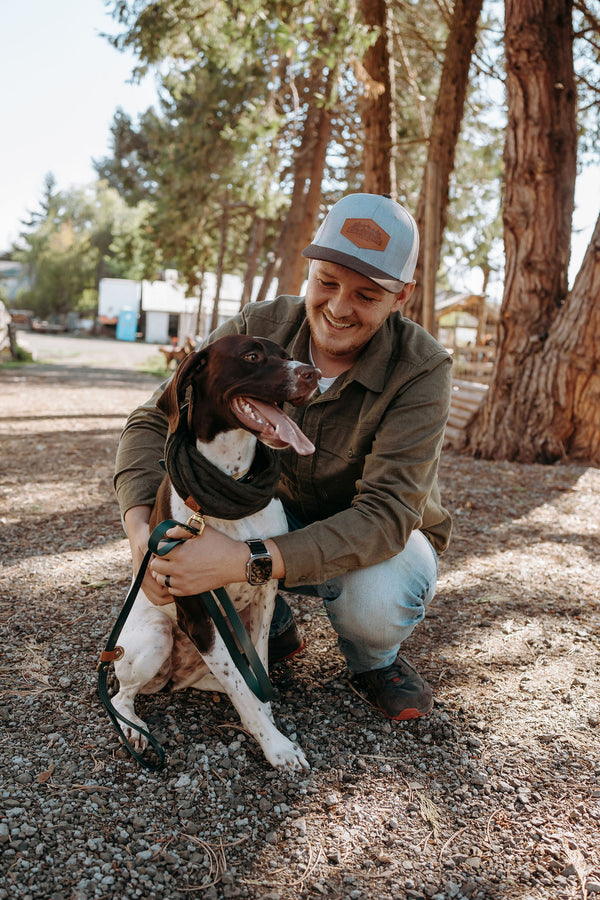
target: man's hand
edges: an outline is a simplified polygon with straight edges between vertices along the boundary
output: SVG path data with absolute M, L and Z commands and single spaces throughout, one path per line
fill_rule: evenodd
M 124 515 L 124 519 L 131 550 L 134 575 L 138 572 L 148 548 L 149 531 L 149 523 L 151 507 L 147 506 L 131 507 Z M 143 580 L 142 589 L 146 597 L 155 605 L 166 605 L 173 602 L 173 597 L 165 587 L 154 579 L 148 569 Z
M 153 557 L 149 568 L 158 585 L 164 586 L 167 578 L 169 594 L 176 596 L 188 596 L 215 589 L 229 583 L 242 582 L 246 581 L 246 562 L 249 557 L 249 549 L 245 542 L 235 540 L 207 525 L 201 536 L 193 536 L 187 529 L 176 527 L 169 529 L 165 537 L 186 541 L 169 552 L 168 556 Z
M 142 586 L 145 595 L 154 605 L 165 605 L 173 601 L 173 596 L 188 596 L 222 587 L 227 584 L 246 581 L 246 564 L 250 555 L 248 545 L 243 541 L 234 540 L 208 525 L 200 536 L 195 536 L 184 527 L 172 527 L 164 536 L 185 541 L 169 552 L 168 556 L 152 558 Z M 147 550 L 151 507 L 140 506 L 131 508 L 125 515 L 125 524 L 131 548 L 134 570 L 138 571 Z M 285 577 L 285 566 L 277 545 L 272 539 L 266 539 L 265 544 L 273 559 L 273 578 L 281 579 Z

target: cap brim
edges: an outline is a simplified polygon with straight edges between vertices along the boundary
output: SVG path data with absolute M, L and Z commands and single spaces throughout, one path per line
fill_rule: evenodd
M 395 294 L 403 289 L 405 282 L 393 279 L 387 274 L 365 262 L 351 255 L 333 249 L 311 244 L 302 251 L 302 257 L 327 261 L 343 266 L 363 275 L 385 290 Z

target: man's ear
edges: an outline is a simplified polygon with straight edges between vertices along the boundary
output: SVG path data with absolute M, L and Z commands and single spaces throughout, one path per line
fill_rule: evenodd
M 415 288 L 416 283 L 413 281 L 405 284 L 401 291 L 397 295 L 391 311 L 401 311 L 409 300 Z

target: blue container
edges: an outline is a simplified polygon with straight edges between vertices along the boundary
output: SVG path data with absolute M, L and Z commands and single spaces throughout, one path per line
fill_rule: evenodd
M 137 330 L 137 315 L 132 309 L 126 308 L 119 313 L 116 330 L 116 336 L 117 340 L 128 341 L 135 341 Z

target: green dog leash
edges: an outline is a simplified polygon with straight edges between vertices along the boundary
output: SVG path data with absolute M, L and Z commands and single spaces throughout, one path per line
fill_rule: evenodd
M 165 532 L 174 527 L 184 527 L 196 534 L 194 527 L 171 520 L 163 520 L 151 533 L 146 554 L 100 657 L 98 668 L 98 690 L 101 700 L 116 731 L 127 750 L 140 765 L 155 772 L 164 766 L 165 753 L 158 741 L 145 729 L 130 721 L 115 709 L 109 694 L 107 684 L 108 671 L 111 663 L 123 657 L 124 649 L 116 644 L 142 584 L 148 565 L 153 555 L 165 556 L 185 540 L 165 538 Z M 249 687 L 258 699 L 266 703 L 274 698 L 274 689 L 248 633 L 224 587 L 212 591 L 203 592 L 197 596 L 219 632 L 233 660 Z M 122 723 L 132 727 L 146 738 L 158 757 L 157 761 L 148 760 L 134 748 L 123 732 Z

